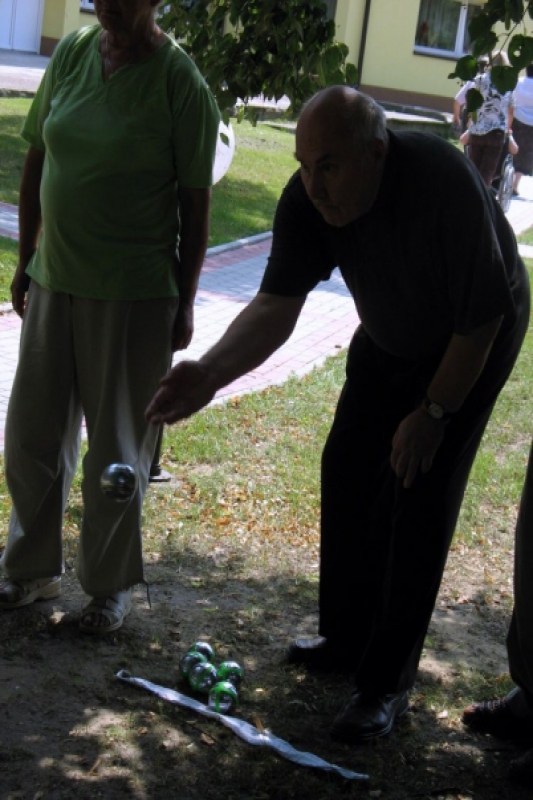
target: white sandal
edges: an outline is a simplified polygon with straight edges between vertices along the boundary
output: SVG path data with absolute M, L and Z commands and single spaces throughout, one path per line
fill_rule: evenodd
M 133 590 L 131 588 L 106 597 L 93 597 L 87 606 L 83 609 L 81 618 L 79 624 L 79 628 L 82 632 L 100 635 L 104 635 L 117 630 L 123 625 L 124 620 L 131 610 L 132 606 L 132 596 Z M 105 619 L 105 624 L 95 624 L 97 619 L 100 622 Z
M 0 609 L 14 609 L 28 605 L 38 600 L 46 600 L 53 599 L 61 595 L 61 576 L 33 579 L 20 579 L 16 580 L 8 579 L 0 582 Z

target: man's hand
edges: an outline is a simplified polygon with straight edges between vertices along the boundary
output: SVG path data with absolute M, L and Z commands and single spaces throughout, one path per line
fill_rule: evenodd
M 291 336 L 306 297 L 286 297 L 259 292 L 256 296 L 236 317 L 218 342 L 203 355 L 200 361 L 182 361 L 167 373 L 160 382 L 160 387 L 146 410 L 146 419 L 156 425 L 175 422 L 188 417 L 197 412 L 211 401 L 218 390 L 264 363 Z
M 403 484 L 404 488 L 411 487 L 419 470 L 426 474 L 430 469 L 435 455 L 443 439 L 445 426 L 443 422 L 433 419 L 422 409 L 418 409 L 409 415 L 400 423 L 393 439 L 393 447 L 391 457 L 391 465 L 397 476 L 404 479 Z
M 170 424 L 186 418 L 197 412 L 212 400 L 217 390 L 213 375 L 208 367 L 197 361 L 182 361 L 169 371 L 160 381 L 160 387 L 147 408 L 145 415 L 147 420 L 155 425 Z

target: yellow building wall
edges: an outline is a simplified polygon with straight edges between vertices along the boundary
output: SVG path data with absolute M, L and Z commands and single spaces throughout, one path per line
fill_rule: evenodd
M 349 60 L 353 63 L 357 63 L 364 15 L 364 0 L 337 0 L 337 4 L 335 17 L 336 29 L 336 36 L 337 40 L 343 42 L 349 47 L 350 55 Z
M 361 75 L 361 89 L 367 91 L 381 101 L 400 102 L 451 111 L 451 104 L 459 86 L 458 82 L 448 78 L 455 65 L 455 58 L 435 57 L 414 53 L 414 43 L 420 5 L 420 0 L 370 0 L 370 12 Z M 67 34 L 77 29 L 97 23 L 96 14 L 80 10 L 79 0 L 45 0 L 42 31 L 41 53 L 50 55 L 58 41 Z M 338 0 L 335 18 L 337 39 L 349 47 L 348 59 L 357 65 L 359 60 L 366 0 Z M 533 35 L 533 21 L 528 20 L 529 33 Z
M 45 0 L 41 33 L 43 37 L 53 38 L 58 39 L 61 35 L 63 30 L 63 26 L 65 11 L 65 0 Z
M 97 24 L 98 21 L 96 16 L 94 13 L 86 12 L 81 12 L 80 10 L 79 17 L 79 21 L 78 28 L 80 28 Z
M 43 12 L 43 20 L 41 34 L 41 43 L 40 52 L 44 55 L 51 55 L 59 40 L 69 33 L 80 28 L 96 24 L 97 18 L 94 12 L 80 10 L 80 0 L 45 0 Z
M 378 99 L 422 105 L 433 108 L 451 111 L 451 104 L 460 84 L 447 76 L 453 71 L 457 60 L 414 53 L 415 34 L 421 0 L 371 0 L 370 14 L 361 77 L 361 89 L 366 90 Z M 349 48 L 349 61 L 358 64 L 365 0 L 338 0 L 336 19 L 338 40 L 346 43 Z M 533 32 L 533 26 L 530 20 L 528 26 Z
M 50 56 L 57 42 L 67 34 L 79 29 L 80 25 L 80 17 L 89 15 L 80 14 L 80 4 L 79 0 L 45 0 L 43 12 L 43 20 L 41 32 L 41 44 L 40 53 Z
M 79 0 L 45 0 L 42 30 L 42 36 L 58 39 L 75 30 L 80 26 L 80 5 Z

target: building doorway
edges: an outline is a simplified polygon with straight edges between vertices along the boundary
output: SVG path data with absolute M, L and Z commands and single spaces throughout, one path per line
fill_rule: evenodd
M 43 5 L 43 0 L 0 0 L 0 48 L 35 53 L 39 53 L 40 45 Z

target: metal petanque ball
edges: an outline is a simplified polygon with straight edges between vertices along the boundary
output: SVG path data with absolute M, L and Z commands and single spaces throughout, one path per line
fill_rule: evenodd
M 114 463 L 106 467 L 103 471 L 100 480 L 101 491 L 108 497 L 118 502 L 125 502 L 131 499 L 137 488 L 138 479 L 135 472 L 131 466 L 127 464 Z
M 238 690 L 244 678 L 244 670 L 236 661 L 224 661 L 219 665 L 217 673 L 218 679 L 219 682 L 228 681 L 234 685 Z
M 230 681 L 223 681 L 215 684 L 209 693 L 208 702 L 208 708 L 222 714 L 228 714 L 236 708 L 238 701 L 238 695 L 236 687 Z
M 217 670 L 213 663 L 207 662 L 199 662 L 190 669 L 188 676 L 189 683 L 192 689 L 198 692 L 207 693 L 213 688 L 217 681 Z
M 189 673 L 193 667 L 200 663 L 208 663 L 206 657 L 202 653 L 198 652 L 188 651 L 181 660 L 179 666 L 179 673 L 181 678 L 184 679 L 188 678 Z
M 197 641 L 189 648 L 189 652 L 197 652 L 201 653 L 205 657 L 207 661 L 212 662 L 214 661 L 214 650 L 212 646 L 207 642 L 203 641 Z

